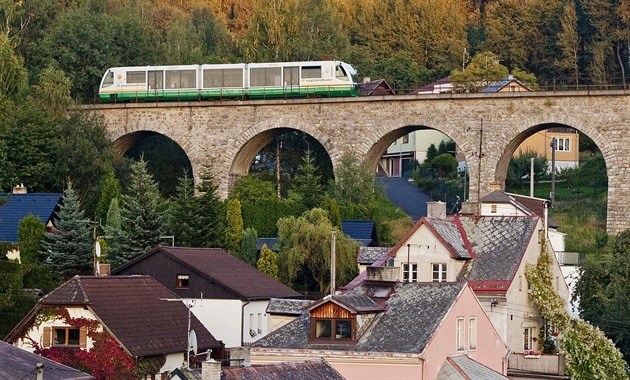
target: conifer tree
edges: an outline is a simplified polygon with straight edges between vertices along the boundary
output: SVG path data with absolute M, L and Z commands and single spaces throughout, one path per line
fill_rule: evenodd
M 168 233 L 174 236 L 178 246 L 195 247 L 202 246 L 201 243 L 205 234 L 205 226 L 203 226 L 203 216 L 198 207 L 198 200 L 194 194 L 194 183 L 192 178 L 185 172 L 179 180 L 176 190 L 176 194 L 169 207 L 168 220 Z
M 227 203 L 225 236 L 225 248 L 232 254 L 236 256 L 240 249 L 243 231 L 243 222 L 241 210 L 241 205 L 239 199 L 230 199 Z
M 46 263 L 53 272 L 65 279 L 69 278 L 75 275 L 91 275 L 93 271 L 93 242 L 92 229 L 81 207 L 79 200 L 72 187 L 70 182 L 63 194 L 62 203 L 59 210 L 56 214 L 56 220 L 53 224 L 52 232 L 46 235 L 42 244 L 41 256 L 46 258 Z
M 196 246 L 203 247 L 216 248 L 224 246 L 225 214 L 226 216 L 224 204 L 219 198 L 217 194 L 217 187 L 215 183 L 213 174 L 209 168 L 205 168 L 205 172 L 201 176 L 201 181 L 197 189 L 201 195 L 197 199 L 198 212 L 201 216 L 201 225 L 196 228 L 201 234 L 200 240 Z
M 120 200 L 121 196 L 121 189 L 120 184 L 118 180 L 115 176 L 113 169 L 108 171 L 105 177 L 102 181 L 101 188 L 101 193 L 96 209 L 96 216 L 97 220 L 103 221 L 107 218 L 107 213 L 111 204 L 112 199 L 116 198 Z M 119 207 L 121 205 L 118 203 Z
M 258 240 L 257 231 L 253 228 L 246 228 L 243 233 L 239 258 L 244 261 L 253 266 L 257 265 L 256 264 L 257 259 L 257 238 Z
M 266 244 L 262 245 L 260 257 L 258 260 L 257 265 L 258 270 L 277 280 L 278 280 L 278 276 L 279 270 L 277 262 L 277 253 L 268 248 Z
M 113 198 L 110 202 L 104 227 L 105 238 L 107 249 L 104 253 L 110 263 L 117 262 L 117 258 L 121 253 L 122 229 L 121 225 L 122 221 L 118 198 Z
M 20 258 L 22 264 L 33 264 L 41 261 L 39 255 L 41 243 L 45 236 L 46 228 L 40 219 L 32 214 L 29 214 L 19 222 L 18 231 L 18 240 L 20 248 Z
M 120 250 L 116 256 L 109 259 L 111 264 L 116 267 L 152 249 L 159 244 L 162 233 L 165 212 L 160 209 L 161 198 L 157 184 L 147 170 L 147 163 L 142 158 L 131 165 L 131 182 L 127 194 L 123 196 L 124 205 L 121 214 L 122 237 Z
M 308 210 L 320 206 L 321 204 L 324 193 L 321 177 L 317 172 L 319 168 L 314 164 L 314 160 L 309 148 L 306 153 L 302 158 L 302 163 L 298 169 L 298 173 L 294 181 L 294 190 L 300 197 L 302 205 Z

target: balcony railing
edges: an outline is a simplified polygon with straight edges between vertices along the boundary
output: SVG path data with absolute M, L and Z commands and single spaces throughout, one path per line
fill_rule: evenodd
M 554 354 L 543 354 L 538 357 L 528 357 L 521 353 L 512 353 L 508 359 L 508 374 L 529 373 L 563 376 L 565 375 L 564 357 L 562 355 Z

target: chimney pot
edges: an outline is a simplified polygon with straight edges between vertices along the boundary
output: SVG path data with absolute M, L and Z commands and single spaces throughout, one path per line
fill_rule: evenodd
M 15 194 L 27 194 L 27 188 L 22 184 L 21 184 L 13 187 L 13 189 L 12 193 Z

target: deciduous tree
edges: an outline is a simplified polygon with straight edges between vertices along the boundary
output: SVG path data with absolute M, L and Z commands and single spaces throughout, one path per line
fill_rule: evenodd
M 229 199 L 227 202 L 225 235 L 225 247 L 232 255 L 237 255 L 240 250 L 243 231 L 243 221 L 241 211 L 241 205 L 239 199 Z

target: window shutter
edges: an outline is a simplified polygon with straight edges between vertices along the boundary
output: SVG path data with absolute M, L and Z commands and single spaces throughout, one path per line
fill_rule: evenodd
M 43 340 L 43 347 L 46 348 L 50 347 L 51 345 L 51 338 L 52 328 L 50 327 L 44 327 Z
M 87 327 L 83 326 L 84 327 L 80 327 L 80 335 L 79 344 L 80 348 L 86 348 L 87 344 Z

